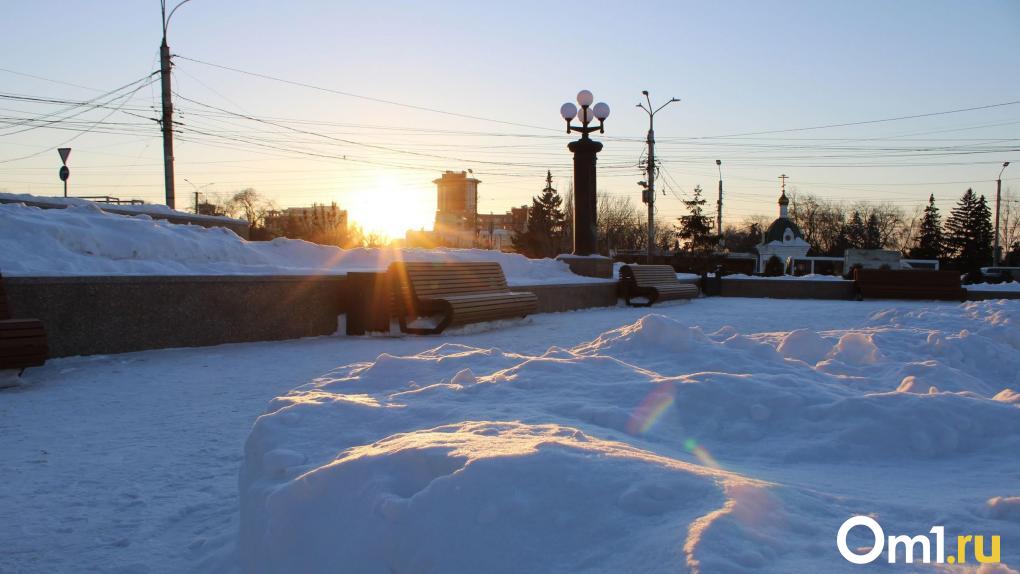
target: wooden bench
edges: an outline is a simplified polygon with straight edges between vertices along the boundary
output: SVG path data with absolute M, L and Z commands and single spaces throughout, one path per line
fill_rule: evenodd
M 858 300 L 869 299 L 913 299 L 965 301 L 967 297 L 967 290 L 962 288 L 959 274 L 955 271 L 866 269 L 858 268 L 854 270 L 855 291 Z
M 669 265 L 634 265 L 623 265 L 620 270 L 620 277 L 623 296 L 628 306 L 648 307 L 659 301 L 694 298 L 699 295 L 699 288 L 695 285 L 681 282 L 677 279 L 675 270 Z M 640 297 L 648 302 L 637 302 L 633 300 Z
M 527 316 L 537 311 L 537 296 L 529 292 L 511 292 L 498 262 L 397 262 L 388 267 L 395 300 L 395 306 L 402 332 L 416 334 L 438 334 L 449 326 Z M 416 324 L 431 318 L 439 318 L 433 325 Z
M 26 368 L 43 365 L 48 357 L 48 347 L 46 334 L 43 324 L 38 319 L 16 319 L 12 317 L 3 284 L 3 279 L 0 275 L 0 371 L 13 370 L 20 372 Z

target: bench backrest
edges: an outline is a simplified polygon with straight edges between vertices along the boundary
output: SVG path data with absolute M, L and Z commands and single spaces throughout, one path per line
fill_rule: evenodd
M 483 293 L 504 292 L 509 291 L 501 266 L 496 262 L 399 262 L 391 264 L 389 272 L 396 285 L 395 291 L 407 301 L 420 299 L 439 298 L 444 296 Z
M 672 266 L 666 265 L 623 265 L 620 271 L 620 279 L 627 281 L 632 281 L 635 285 L 640 287 L 657 284 L 668 283 L 678 283 L 676 273 Z
M 905 287 L 911 287 L 920 290 L 932 289 L 961 288 L 960 276 L 957 272 L 949 270 L 901 270 L 867 269 L 858 268 L 854 270 L 854 280 L 869 285 L 875 285 Z

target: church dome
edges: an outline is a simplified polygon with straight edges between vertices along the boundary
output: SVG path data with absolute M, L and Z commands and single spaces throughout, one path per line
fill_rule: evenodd
M 766 244 L 775 241 L 783 242 L 795 239 L 803 239 L 803 234 L 797 225 L 791 219 L 784 217 L 780 217 L 773 221 L 767 229 L 763 237 L 763 243 Z M 790 233 L 787 234 L 788 229 Z

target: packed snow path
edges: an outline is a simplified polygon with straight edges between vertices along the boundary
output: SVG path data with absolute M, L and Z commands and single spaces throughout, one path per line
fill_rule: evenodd
M 880 511 L 891 532 L 917 534 L 923 522 L 942 519 L 953 532 L 1003 534 L 1003 560 L 1016 568 L 1020 522 L 1017 398 L 1001 389 L 1019 390 L 1020 303 L 996 301 L 964 304 L 705 299 L 647 309 L 622 308 L 544 315 L 497 329 L 476 328 L 436 338 L 323 338 L 56 360 L 29 373 L 29 384 L 0 394 L 0 539 L 0 572 L 210 572 L 236 568 L 236 543 L 270 572 L 318 567 L 324 549 L 311 536 L 251 547 L 240 537 L 238 483 L 245 439 L 261 412 L 259 439 L 249 445 L 249 462 L 242 488 L 265 481 L 289 487 L 271 516 L 247 513 L 246 529 L 285 515 L 300 529 L 350 527 L 307 503 L 291 469 L 314 470 L 354 445 L 367 462 L 360 471 L 348 464 L 326 466 L 315 473 L 325 497 L 356 475 L 399 481 L 380 509 L 343 518 L 392 536 L 378 517 L 410 517 L 406 532 L 434 543 L 385 548 L 390 564 L 374 563 L 371 545 L 355 558 L 382 571 L 412 571 L 427 558 L 441 571 L 494 557 L 463 555 L 457 563 L 441 543 L 464 549 L 494 533 L 504 537 L 517 518 L 553 501 L 565 524 L 581 521 L 592 529 L 565 544 L 566 555 L 538 545 L 529 568 L 555 557 L 557 570 L 750 572 L 853 571 L 834 554 L 834 529 L 849 513 Z M 535 392 L 535 401 L 507 400 L 501 417 L 490 400 L 462 412 L 456 392 L 505 367 L 536 391 L 574 395 L 576 405 Z M 409 413 L 318 433 L 316 417 L 353 416 L 356 410 L 301 401 L 312 393 L 360 395 L 379 402 L 401 392 Z M 443 495 L 438 487 L 409 510 L 404 498 L 426 487 L 407 470 L 429 460 L 431 480 L 454 471 L 476 498 Z M 811 404 L 776 401 L 791 375 L 843 380 L 843 385 L 824 383 L 817 393 L 841 396 Z M 696 404 L 705 410 L 678 441 L 667 403 Z M 614 548 L 593 548 L 585 563 L 586 540 L 614 539 L 615 520 L 641 530 Z M 554 492 L 541 487 L 570 472 L 593 477 L 588 490 Z M 669 395 L 637 397 L 619 383 L 648 386 L 659 377 L 675 377 Z M 586 513 L 580 501 L 612 494 L 613 514 Z M 537 524 L 520 539 L 537 545 L 564 525 Z M 304 422 L 273 429 L 288 404 Z M 450 509 L 444 524 L 423 509 L 431 503 Z M 733 500 L 732 520 L 707 512 Z M 887 417 L 877 417 L 865 394 L 876 394 Z M 522 392 L 506 382 L 487 381 L 495 391 Z M 615 466 L 591 466 L 590 457 L 615 459 Z M 493 496 L 513 484 L 522 486 L 514 497 Z M 768 383 L 754 388 L 740 379 L 749 374 Z M 425 444 L 425 458 L 406 455 Z M 748 539 L 755 529 L 776 536 Z M 905 430 L 907 443 L 890 439 Z M 517 454 L 498 454 L 497 443 Z

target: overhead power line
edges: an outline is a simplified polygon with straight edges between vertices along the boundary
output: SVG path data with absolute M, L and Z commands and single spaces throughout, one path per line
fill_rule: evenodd
M 281 78 L 265 74 L 213 63 L 175 54 L 176 58 L 212 67 L 283 83 L 339 95 L 416 110 L 481 121 L 548 131 L 560 131 L 560 130 L 552 128 L 502 120 L 497 119 L 454 112 L 414 104 L 410 104 L 387 99 L 353 93 L 315 85 L 303 82 Z
M 900 116 L 880 119 L 849 122 L 806 127 L 771 130 L 712 136 L 704 136 L 698 139 L 725 138 L 780 133 L 784 133 L 864 125 L 944 115 L 989 109 L 1020 104 L 1020 99 L 1007 102 L 935 112 Z

